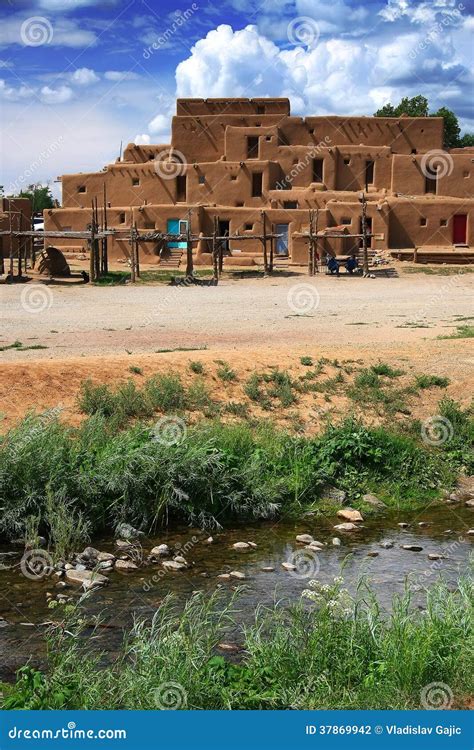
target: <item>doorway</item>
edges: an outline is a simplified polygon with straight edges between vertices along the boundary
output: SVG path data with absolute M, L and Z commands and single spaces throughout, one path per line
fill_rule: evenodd
M 278 237 L 276 240 L 275 252 L 277 256 L 284 257 L 288 257 L 288 246 L 289 232 L 288 234 L 289 224 L 275 224 L 275 233 L 282 236 Z
M 218 220 L 218 236 L 223 237 L 230 235 L 230 220 Z M 223 253 L 228 253 L 230 248 L 229 247 L 229 240 L 221 240 L 222 247 Z
M 187 220 L 175 219 L 167 219 L 167 232 L 173 234 L 184 234 L 187 232 L 188 224 Z M 166 244 L 169 249 L 176 248 L 186 249 L 187 245 L 186 241 L 182 241 L 176 242 L 171 241 Z
M 366 217 L 366 228 L 367 234 L 372 234 L 372 217 Z M 370 248 L 372 247 L 372 238 L 370 235 L 367 239 L 367 247 Z M 363 231 L 362 226 L 362 219 L 360 219 L 359 226 L 359 232 L 361 235 Z M 363 239 L 361 238 L 359 242 L 359 248 L 363 250 Z
M 467 214 L 458 214 L 453 216 L 453 245 L 465 245 L 467 238 Z

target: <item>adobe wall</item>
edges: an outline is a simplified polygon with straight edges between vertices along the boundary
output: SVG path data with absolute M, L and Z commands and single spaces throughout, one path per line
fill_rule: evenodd
M 401 193 L 405 195 L 424 195 L 427 167 L 438 165 L 437 195 L 469 198 L 474 195 L 474 158 L 469 154 L 463 154 L 442 152 L 438 155 L 433 155 L 429 158 L 418 155 L 407 156 L 401 155 L 394 155 L 393 160 L 392 181 L 391 188 L 394 193 Z
M 467 245 L 474 246 L 474 200 L 465 201 L 457 199 L 440 200 L 435 198 L 428 198 L 415 202 L 406 199 L 387 198 L 390 209 L 389 244 L 391 249 L 400 249 L 418 247 L 448 247 L 453 245 L 453 215 L 462 214 L 467 214 Z

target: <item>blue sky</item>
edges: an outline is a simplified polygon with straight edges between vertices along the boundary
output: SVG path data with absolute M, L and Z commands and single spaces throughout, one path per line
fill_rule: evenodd
M 61 173 L 96 170 L 119 155 L 120 142 L 167 143 L 176 96 L 289 96 L 294 114 L 371 114 L 384 103 L 420 93 L 428 97 L 434 109 L 445 104 L 457 113 L 464 129 L 474 131 L 473 70 L 474 0 L 417 0 L 263 0 L 175 0 L 128 0 L 0 0 L 0 103 L 2 119 L 2 154 L 0 184 L 13 191 L 32 181 L 52 181 Z

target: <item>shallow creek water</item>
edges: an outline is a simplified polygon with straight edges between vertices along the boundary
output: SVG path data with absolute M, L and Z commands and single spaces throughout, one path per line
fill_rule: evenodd
M 208 533 L 188 528 L 166 532 L 143 540 L 144 553 L 161 542 L 180 548 L 191 567 L 184 571 L 164 573 L 160 563 L 146 566 L 128 574 L 111 573 L 109 585 L 94 591 L 84 603 L 85 612 L 91 615 L 100 614 L 105 627 L 94 637 L 96 647 L 113 653 L 119 645 L 124 628 L 131 626 L 133 617 L 151 617 L 167 593 L 174 593 L 182 603 L 196 589 L 210 594 L 218 588 L 231 593 L 236 586 L 243 587 L 239 597 L 237 620 L 250 622 L 258 604 L 272 604 L 275 600 L 288 602 L 297 600 L 312 577 L 326 583 L 339 574 L 345 560 L 344 579 L 350 589 L 363 573 L 383 606 L 388 606 L 394 593 L 403 591 L 407 576 L 411 577 L 419 593 L 415 604 L 423 607 L 423 589 L 442 577 L 454 587 L 459 576 L 467 571 L 474 537 L 465 533 L 474 525 L 472 509 L 456 506 L 434 506 L 426 510 L 403 514 L 385 513 L 366 520 L 357 532 L 334 531 L 335 515 L 324 519 L 308 516 L 296 522 L 283 521 L 250 525 L 213 534 L 214 544 L 205 544 Z M 15 670 L 29 659 L 34 665 L 43 662 L 45 623 L 60 619 L 60 608 L 48 609 L 47 593 L 58 594 L 55 578 L 33 581 L 24 578 L 18 566 L 1 569 L 18 561 L 1 554 L 12 551 L 12 546 L 0 548 L 0 679 L 12 679 Z M 307 533 L 327 545 L 317 556 L 307 578 L 284 569 L 282 565 L 297 550 L 303 548 L 295 542 L 296 534 Z M 103 551 L 115 551 L 114 539 L 94 539 L 92 545 Z M 258 547 L 244 552 L 235 551 L 232 546 L 236 541 L 253 541 Z M 219 579 L 217 575 L 240 570 L 246 577 L 244 581 Z M 69 587 L 59 591 L 75 598 L 81 596 L 78 587 Z M 422 546 L 422 551 L 416 552 L 401 549 L 408 544 Z M 431 553 L 445 554 L 445 558 L 434 562 L 427 557 Z M 384 549 L 379 543 L 392 540 L 394 547 Z M 333 536 L 341 538 L 341 546 L 332 546 Z M 399 528 L 398 522 L 408 522 L 408 528 Z M 264 567 L 274 568 L 273 572 L 263 572 Z

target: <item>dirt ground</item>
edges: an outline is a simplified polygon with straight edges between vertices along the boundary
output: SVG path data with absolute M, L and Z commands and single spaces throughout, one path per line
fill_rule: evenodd
M 319 276 L 312 279 L 300 272 L 268 278 L 224 278 L 217 287 L 172 287 L 164 285 L 126 285 L 103 287 L 35 279 L 24 285 L 0 285 L 1 320 L 0 341 L 0 379 L 2 427 L 8 426 L 30 409 L 42 410 L 60 405 L 68 419 L 78 419 L 76 399 L 81 384 L 86 378 L 111 383 L 133 377 L 137 382 L 155 373 L 177 371 L 190 378 L 189 361 L 198 359 L 204 364 L 211 389 L 221 400 L 240 398 L 244 381 L 252 371 L 277 366 L 296 375 L 304 373 L 300 356 L 357 361 L 361 367 L 381 360 L 406 371 L 409 378 L 420 372 L 450 377 L 450 384 L 444 393 L 423 392 L 414 407 L 414 413 L 430 411 L 443 393 L 468 404 L 473 396 L 474 339 L 441 339 L 474 320 L 474 274 L 451 269 L 450 276 L 436 270 L 433 274 L 399 272 L 398 277 L 356 278 Z M 217 358 L 227 361 L 239 376 L 236 384 L 223 383 L 215 374 Z M 327 401 L 315 409 L 337 409 L 337 403 Z M 131 373 L 130 367 L 140 368 L 141 374 Z

